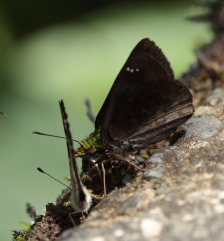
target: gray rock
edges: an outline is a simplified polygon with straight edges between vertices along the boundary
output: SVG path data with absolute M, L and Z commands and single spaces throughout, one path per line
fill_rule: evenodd
M 163 177 L 163 173 L 164 173 L 166 169 L 163 165 L 162 167 L 152 168 L 145 172 L 144 175 L 145 178 L 153 177 L 156 178 L 161 178 Z
M 214 107 L 219 103 L 217 102 L 223 102 L 224 98 L 224 92 L 222 88 L 217 88 L 212 92 L 211 96 L 210 96 L 205 100 L 205 104 L 207 104 L 211 106 L 215 106 Z
M 196 109 L 195 118 L 190 119 L 183 127 L 185 134 L 173 145 L 156 151 L 151 158 L 147 159 L 147 168 L 145 173 L 141 173 L 127 186 L 120 190 L 115 190 L 106 198 L 99 203 L 92 211 L 90 215 L 82 225 L 75 229 L 69 230 L 63 234 L 62 241 L 80 241 L 84 240 L 93 241 L 116 241 L 120 240 L 137 241 L 160 241 L 164 240 L 169 241 L 202 241 L 206 240 L 223 241 L 224 233 L 224 157 L 224 98 L 222 99 L 222 90 L 216 89 L 213 93 L 210 99 L 206 100 L 207 105 Z
M 132 177 L 130 174 L 126 174 L 122 181 L 122 184 L 125 185 L 129 185 L 131 182 L 133 178 Z
M 161 164 L 165 161 L 163 161 L 164 154 L 162 153 L 156 153 L 150 158 L 149 158 L 147 162 L 151 163 L 152 164 Z
M 160 195 L 165 192 L 168 188 L 169 187 L 163 186 L 159 188 L 154 192 L 158 195 Z
M 149 164 L 144 174 L 139 175 L 127 186 L 121 190 L 116 190 L 98 204 L 91 213 L 85 223 L 76 229 L 70 230 L 63 234 L 64 238 L 62 240 L 67 241 L 80 240 L 100 241 L 129 240 L 136 241 L 141 240 L 160 241 L 164 240 L 169 241 L 177 240 L 178 241 L 202 241 L 206 240 L 223 241 L 224 233 L 223 222 L 224 224 L 224 184 L 224 127 L 223 122 L 214 116 L 203 116 L 189 120 L 184 126 L 185 134 L 172 146 L 158 150 L 148 161 Z
M 201 116 L 203 117 L 194 118 L 189 120 L 185 126 L 183 127 L 186 131 L 185 138 L 197 137 L 204 140 L 208 139 L 212 137 L 218 133 L 224 126 L 224 122 L 217 119 L 216 117 L 212 116 Z
M 135 156 L 138 162 L 143 162 L 141 163 L 145 162 L 145 158 L 142 157 L 142 155 L 137 155 Z

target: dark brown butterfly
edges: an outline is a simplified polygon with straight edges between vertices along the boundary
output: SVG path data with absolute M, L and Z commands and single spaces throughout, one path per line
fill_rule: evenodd
M 127 153 L 143 148 L 163 140 L 170 136 L 176 129 L 193 115 L 194 109 L 192 95 L 187 87 L 179 81 L 174 79 L 174 74 L 169 62 L 159 47 L 152 41 L 147 38 L 141 40 L 133 50 L 117 77 L 103 105 L 96 118 L 95 125 L 95 131 L 86 139 L 81 142 L 81 146 L 75 151 L 75 155 L 83 158 L 83 170 L 91 179 L 90 183 L 94 189 L 101 178 L 97 173 L 102 172 L 103 165 L 108 165 L 106 168 L 107 185 L 110 180 L 115 181 L 121 174 L 120 169 L 125 170 L 125 166 L 121 167 L 127 158 Z M 116 162 L 116 169 L 112 159 L 120 160 L 120 162 Z M 110 186 L 118 186 L 116 182 Z M 69 140 L 68 146 L 72 146 Z M 100 172 L 98 166 L 102 166 Z
M 192 102 L 192 96 L 189 90 L 184 84 L 179 81 L 174 79 L 174 74 L 169 62 L 159 47 L 156 46 L 154 42 L 148 39 L 142 39 L 133 50 L 125 64 L 121 70 L 114 83 L 101 109 L 96 118 L 95 125 L 95 131 L 85 140 L 81 143 L 81 147 L 76 150 L 77 156 L 86 156 L 104 150 L 121 153 L 142 148 L 154 143 L 156 143 L 170 136 L 176 129 L 180 125 L 192 116 L 194 109 Z
M 146 38 L 141 40 L 133 50 L 117 77 L 101 109 L 96 118 L 95 125 L 95 131 L 86 139 L 81 142 L 81 146 L 76 151 L 77 156 L 83 157 L 83 166 L 84 172 L 91 170 L 96 163 L 107 163 L 111 155 L 118 159 L 123 161 L 128 152 L 140 149 L 165 139 L 171 135 L 178 127 L 189 119 L 194 112 L 194 107 L 192 103 L 192 95 L 187 87 L 179 81 L 174 79 L 174 74 L 169 62 L 159 47 L 152 41 Z

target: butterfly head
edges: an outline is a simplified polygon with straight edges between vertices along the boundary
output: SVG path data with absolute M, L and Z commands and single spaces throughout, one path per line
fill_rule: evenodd
M 81 142 L 81 146 L 78 148 L 77 148 L 75 152 L 76 152 L 77 157 L 82 157 L 92 155 L 94 155 L 98 150 L 102 150 L 103 148 L 103 147 L 100 136 L 100 129 L 95 131 L 92 134 Z

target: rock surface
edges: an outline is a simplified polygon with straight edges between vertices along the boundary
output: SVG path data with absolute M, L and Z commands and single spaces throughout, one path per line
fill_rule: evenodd
M 185 134 L 171 146 L 157 150 L 147 161 L 147 169 L 145 173 L 140 173 L 131 183 L 131 184 L 120 190 L 115 190 L 106 198 L 97 205 L 83 225 L 77 228 L 71 229 L 62 234 L 62 241 L 82 240 L 99 241 L 130 240 L 128 241 L 150 240 L 154 241 L 161 240 L 172 241 L 177 240 L 186 241 L 207 240 L 224 241 L 224 142 L 224 92 L 222 88 L 218 88 L 213 91 L 211 95 L 205 100 L 204 105 L 196 109 L 195 117 L 189 120 L 182 128 Z

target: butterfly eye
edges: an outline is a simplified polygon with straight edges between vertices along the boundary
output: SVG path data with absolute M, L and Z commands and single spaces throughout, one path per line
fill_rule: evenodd
M 87 150 L 89 154 L 93 154 L 98 150 L 96 148 L 92 146 L 93 147 L 91 147 Z

